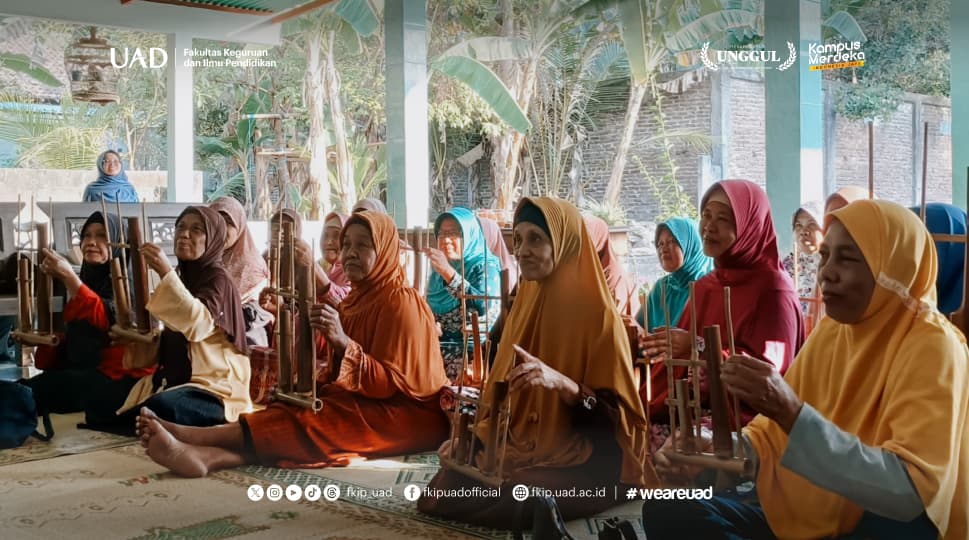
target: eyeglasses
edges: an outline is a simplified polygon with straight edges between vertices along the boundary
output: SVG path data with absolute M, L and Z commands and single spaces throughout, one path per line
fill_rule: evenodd
M 120 165 L 121 161 L 117 159 L 107 158 L 101 161 L 102 166 L 103 165 L 116 164 Z
M 667 241 L 656 242 L 655 246 L 657 250 L 662 250 L 668 247 L 677 247 L 678 245 L 675 240 L 669 240 Z

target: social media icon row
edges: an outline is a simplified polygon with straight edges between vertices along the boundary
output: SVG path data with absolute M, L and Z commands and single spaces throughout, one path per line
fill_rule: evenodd
M 309 485 L 304 488 L 298 485 L 288 485 L 285 489 L 275 483 L 264 489 L 260 484 L 252 484 L 247 490 L 247 495 L 250 500 L 255 502 L 261 501 L 264 497 L 268 500 L 274 502 L 281 500 L 284 496 L 287 500 L 295 502 L 304 497 L 307 500 L 313 502 L 318 501 L 322 496 L 326 501 L 333 502 L 339 499 L 341 492 L 339 486 L 328 484 L 322 489 L 317 485 Z

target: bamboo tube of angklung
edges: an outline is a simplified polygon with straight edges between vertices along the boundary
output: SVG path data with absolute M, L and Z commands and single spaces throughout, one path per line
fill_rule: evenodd
M 732 320 L 731 287 L 724 287 L 724 297 L 725 315 L 730 355 L 732 357 L 736 355 L 735 341 Z M 731 397 L 734 411 L 734 418 L 735 422 L 734 426 L 739 437 L 741 433 L 742 426 L 741 421 L 741 412 L 738 398 L 736 394 L 731 393 Z M 744 457 L 743 445 L 739 445 L 740 457 Z
M 424 237 L 420 226 L 415 226 L 413 230 L 414 244 L 412 244 L 414 251 L 414 269 L 413 280 L 414 278 L 413 288 L 423 295 L 425 292 L 423 285 L 423 263 Z
M 682 464 L 691 465 L 720 470 L 739 475 L 751 477 L 753 472 L 750 468 L 750 463 L 743 460 L 735 458 L 731 459 L 725 459 L 706 454 L 686 454 L 671 452 L 666 455 L 670 461 L 676 462 Z
M 501 408 L 508 394 L 508 381 L 496 381 L 492 388 L 491 402 L 489 405 L 490 416 L 487 428 L 487 439 L 484 450 L 484 460 L 485 466 L 483 472 L 492 473 L 496 470 L 498 454 L 499 429 L 501 422 Z
M 669 309 L 666 302 L 667 298 L 666 291 L 666 284 L 664 281 L 661 290 L 661 300 L 665 321 L 667 341 L 666 354 L 666 359 L 668 362 L 665 366 L 667 374 L 667 402 L 669 410 L 670 420 L 670 436 L 672 439 L 671 444 L 673 448 L 677 448 L 677 412 L 672 397 L 675 390 L 674 385 L 673 366 L 671 362 L 673 361 L 671 338 L 669 333 L 670 319 Z
M 471 316 L 473 346 L 473 354 L 472 358 L 473 362 L 471 368 L 471 385 L 476 387 L 480 385 L 483 380 L 483 360 L 482 356 L 478 312 L 472 309 Z
M 49 334 L 51 331 L 51 307 L 52 277 L 42 271 L 37 279 L 36 289 L 37 291 L 36 308 L 37 314 L 37 331 L 42 334 Z M 48 227 L 47 223 L 36 224 L 37 243 L 36 247 L 37 251 L 37 263 L 39 267 L 47 259 L 42 250 L 49 249 Z
M 287 306 L 279 306 L 278 311 L 279 315 L 280 337 L 277 354 L 279 365 L 278 387 L 280 393 L 291 393 L 293 377 L 292 373 L 293 333 L 293 318 L 292 313 Z
M 127 281 L 121 269 L 121 262 L 119 258 L 113 258 L 110 262 L 110 272 L 113 285 L 114 297 L 116 312 L 116 324 L 125 330 L 131 327 L 130 306 L 128 294 Z
M 139 332 L 151 332 L 150 318 L 146 305 L 149 299 L 149 292 L 147 268 L 144 258 L 140 252 L 142 235 L 139 217 L 128 217 L 128 242 L 131 253 L 132 277 L 132 284 L 131 298 L 134 323 Z
M 312 393 L 315 385 L 314 369 L 315 365 L 315 342 L 312 338 L 313 330 L 311 326 L 310 311 L 315 301 L 311 294 L 315 278 L 313 266 L 317 263 L 311 258 L 310 266 L 301 269 L 300 275 L 301 281 L 298 293 L 299 299 L 299 334 L 301 338 L 297 344 L 297 376 L 296 391 L 300 393 Z
M 26 333 L 33 331 L 33 321 L 32 310 L 33 296 L 30 276 L 32 271 L 31 262 L 28 258 L 18 258 L 18 290 L 21 301 L 19 305 L 20 311 L 20 331 Z
M 688 300 L 690 307 L 690 337 L 691 341 L 690 350 L 691 375 L 694 399 L 694 418 L 699 419 L 701 416 L 700 395 L 701 397 L 698 351 L 697 339 L 698 335 L 695 302 L 694 303 L 695 282 L 689 283 L 689 296 Z M 698 421 L 695 427 L 695 436 L 698 441 L 701 437 L 701 427 Z
M 726 399 L 723 385 L 720 379 L 722 356 L 722 346 L 718 326 L 704 327 L 705 353 L 708 385 L 708 391 L 713 427 L 713 444 L 715 456 L 724 458 L 733 457 L 733 447 Z
M 688 381 L 681 379 L 677 379 L 674 383 L 679 421 L 682 427 L 682 440 L 680 444 L 680 450 L 684 452 L 693 452 L 696 450 L 695 441 L 693 434 L 693 426 L 688 387 Z
M 286 403 L 296 406 L 313 410 L 314 412 L 318 412 L 322 410 L 323 404 L 321 399 L 309 397 L 306 398 L 280 392 L 274 393 L 274 399 Z

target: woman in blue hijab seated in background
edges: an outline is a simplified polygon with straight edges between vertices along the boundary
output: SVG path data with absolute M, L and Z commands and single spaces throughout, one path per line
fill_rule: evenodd
M 427 248 L 426 253 L 434 272 L 430 279 L 427 296 L 427 301 L 441 329 L 440 343 L 447 377 L 457 383 L 463 361 L 465 348 L 473 344 L 465 342 L 462 329 L 466 322 L 462 317 L 460 295 L 496 297 L 496 300 L 467 299 L 464 312 L 470 317 L 473 310 L 478 314 L 481 336 L 485 337 L 500 313 L 500 260 L 488 249 L 479 220 L 470 210 L 459 206 L 439 215 L 435 223 L 435 231 L 438 241 L 438 248 Z
M 137 203 L 140 199 L 134 187 L 127 178 L 121 158 L 118 152 L 109 150 L 100 155 L 97 161 L 97 166 L 99 173 L 98 179 L 88 184 L 84 191 L 82 202 L 100 202 L 102 198 L 106 202 Z
M 935 242 L 938 259 L 938 271 L 936 283 L 939 311 L 948 316 L 962 306 L 965 256 L 966 245 L 960 243 L 946 242 Z M 967 230 L 967 213 L 954 205 L 943 203 L 927 203 L 925 225 L 931 234 L 965 235 Z M 920 207 L 911 208 L 916 214 L 920 214 Z
M 646 304 L 637 315 L 637 322 L 648 332 L 653 332 L 656 328 L 666 326 L 663 298 L 664 286 L 666 299 L 665 306 L 669 313 L 671 327 L 677 324 L 689 297 L 689 285 L 710 272 L 713 268 L 713 260 L 704 254 L 696 220 L 687 218 L 675 217 L 658 224 L 655 235 L 655 245 L 662 268 L 669 273 L 657 281 L 650 291 Z M 650 328 L 644 328 L 647 321 Z M 648 321 L 644 317 L 644 312 L 648 317 Z

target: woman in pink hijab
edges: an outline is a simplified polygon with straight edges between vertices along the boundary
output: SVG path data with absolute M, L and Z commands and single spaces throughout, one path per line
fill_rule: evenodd
M 340 234 L 349 216 L 334 212 L 330 212 L 324 219 L 324 227 L 320 239 L 321 258 L 319 264 L 329 281 L 329 287 L 327 295 L 333 302 L 339 304 L 350 291 L 350 284 L 345 275 L 340 258 Z
M 516 261 L 509 251 L 503 237 L 501 229 L 497 222 L 489 218 L 479 217 L 478 219 L 485 237 L 488 248 L 500 260 L 500 266 L 502 270 L 508 270 L 508 275 L 507 292 L 510 293 L 516 286 L 518 279 L 518 270 Z
M 635 282 L 625 270 L 611 246 L 608 224 L 599 217 L 584 215 L 585 224 L 599 258 L 609 289 L 612 294 L 620 314 L 634 316 L 639 312 L 640 302 Z

